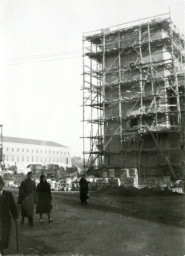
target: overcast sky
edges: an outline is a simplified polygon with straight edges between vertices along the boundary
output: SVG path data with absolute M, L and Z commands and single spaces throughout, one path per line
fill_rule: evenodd
M 184 18 L 185 8 L 183 0 L 81 0 L 0 0 L 0 118 L 0 123 L 4 125 L 4 135 L 27 138 L 49 140 L 64 144 L 72 149 L 72 155 L 82 155 L 82 141 L 79 136 L 82 136 L 82 109 L 80 106 L 82 102 L 80 87 L 82 87 L 82 60 L 81 56 L 82 42 L 82 33 L 93 30 L 103 28 L 133 20 L 143 18 L 168 12 L 170 7 L 172 18 L 182 32 L 184 28 Z M 29 63 L 32 56 L 59 53 L 56 61 L 47 58 L 41 61 Z

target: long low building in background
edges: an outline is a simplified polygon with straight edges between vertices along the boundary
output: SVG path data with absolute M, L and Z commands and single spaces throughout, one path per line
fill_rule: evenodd
M 25 172 L 28 166 L 32 164 L 42 164 L 40 165 L 56 164 L 63 167 L 71 167 L 71 152 L 70 148 L 55 142 L 31 139 L 3 136 L 3 155 L 5 168 L 12 166 L 16 166 L 18 172 Z

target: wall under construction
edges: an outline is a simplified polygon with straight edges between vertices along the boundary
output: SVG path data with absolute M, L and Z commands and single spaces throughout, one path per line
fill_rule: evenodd
M 83 121 L 84 168 L 88 169 L 91 167 L 101 169 L 115 169 L 117 174 L 122 168 L 137 168 L 140 177 L 170 176 L 176 179 L 180 178 L 184 175 L 185 169 L 185 133 L 184 126 L 185 120 L 184 116 L 185 94 L 184 63 L 185 63 L 184 48 L 184 41 L 183 37 L 172 23 L 169 13 L 151 18 L 135 21 L 101 30 L 87 33 L 83 35 Z

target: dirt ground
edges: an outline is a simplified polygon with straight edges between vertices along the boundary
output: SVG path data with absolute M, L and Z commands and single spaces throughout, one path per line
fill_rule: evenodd
M 53 194 L 53 206 L 52 215 L 54 222 L 49 224 L 45 215 L 44 224 L 39 224 L 39 218 L 36 214 L 34 219 L 35 223 L 34 227 L 29 227 L 27 223 L 20 225 L 20 219 L 18 225 L 19 243 L 19 251 L 21 255 L 46 255 L 83 256 L 141 256 L 185 256 L 185 196 L 172 196 L 128 197 L 108 195 L 94 192 L 90 192 L 90 198 L 87 206 L 80 205 L 78 192 L 57 192 Z M 16 254 L 15 231 L 15 226 L 13 225 L 11 244 L 10 248 L 6 252 L 6 254 Z

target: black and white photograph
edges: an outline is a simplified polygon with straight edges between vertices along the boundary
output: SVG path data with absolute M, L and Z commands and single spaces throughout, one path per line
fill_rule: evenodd
M 0 255 L 37 256 L 185 256 L 185 0 L 0 0 Z

